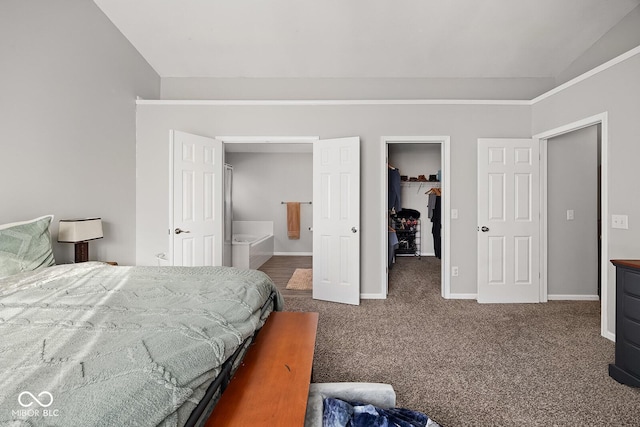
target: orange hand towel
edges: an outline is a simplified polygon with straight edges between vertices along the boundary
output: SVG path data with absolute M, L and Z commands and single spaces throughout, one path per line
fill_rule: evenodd
M 289 239 L 300 239 L 300 202 L 287 202 L 287 221 L 288 235 Z

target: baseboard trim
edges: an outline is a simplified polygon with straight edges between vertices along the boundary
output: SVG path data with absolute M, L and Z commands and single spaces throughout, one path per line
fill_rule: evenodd
M 274 256 L 312 256 L 313 253 L 311 252 L 274 252 Z
M 601 335 L 605 338 L 610 340 L 611 341 L 615 342 L 616 340 L 616 334 L 609 331 L 606 331 Z
M 587 301 L 599 301 L 600 299 L 598 295 L 582 295 L 560 294 L 548 294 L 547 299 L 550 300 L 564 300 Z
M 476 300 L 477 298 L 477 293 L 468 293 L 470 294 L 462 293 L 450 293 L 448 299 L 463 299 Z
M 386 297 L 384 294 L 380 293 L 372 294 L 374 293 L 361 293 L 360 296 L 361 299 L 386 299 Z

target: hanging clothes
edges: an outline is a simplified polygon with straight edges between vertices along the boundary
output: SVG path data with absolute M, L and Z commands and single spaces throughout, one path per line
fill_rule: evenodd
M 429 193 L 428 206 L 428 214 L 431 219 L 432 223 L 432 232 L 434 243 L 434 248 L 435 256 L 439 259 L 441 259 L 441 210 L 440 206 L 441 202 L 441 197 L 435 193 Z
M 436 199 L 437 195 L 433 192 L 428 192 L 428 201 L 427 205 L 428 209 L 428 218 L 432 218 L 434 209 L 435 207 Z
M 400 185 L 401 179 L 399 170 L 394 168 L 389 167 L 388 172 L 388 211 L 394 210 L 395 212 L 399 212 L 401 209 L 401 189 Z

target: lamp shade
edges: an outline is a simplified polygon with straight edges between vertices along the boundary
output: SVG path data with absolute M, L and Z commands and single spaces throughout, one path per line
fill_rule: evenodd
M 83 242 L 103 238 L 103 232 L 101 218 L 88 218 L 86 219 L 80 219 L 60 220 L 59 225 L 58 242 L 65 242 L 70 243 Z

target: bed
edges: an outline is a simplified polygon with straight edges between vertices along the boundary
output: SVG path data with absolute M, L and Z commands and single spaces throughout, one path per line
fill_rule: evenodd
M 0 274 L 0 313 L 0 425 L 112 426 L 117 425 L 184 426 L 199 425 L 205 420 L 253 337 L 263 324 L 271 311 L 282 309 L 283 301 L 270 279 L 262 272 L 223 267 L 119 267 L 96 262 L 64 265 L 40 265 L 7 275 L 7 259 L 12 257 L 7 238 L 16 228 L 0 226 Z M 22 260 L 21 269 L 29 262 Z

